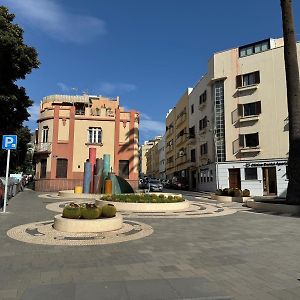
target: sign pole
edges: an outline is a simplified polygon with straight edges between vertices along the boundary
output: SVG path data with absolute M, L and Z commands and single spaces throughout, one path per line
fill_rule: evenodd
M 6 174 L 6 180 L 5 189 L 4 200 L 3 211 L 5 214 L 6 210 L 7 201 L 8 185 L 8 178 L 9 172 L 10 156 L 10 149 L 8 149 L 7 152 L 7 157 Z

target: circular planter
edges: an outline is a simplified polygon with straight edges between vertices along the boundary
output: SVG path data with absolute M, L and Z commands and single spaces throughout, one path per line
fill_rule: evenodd
M 245 202 L 251 198 L 252 197 L 235 197 L 227 196 L 223 196 L 212 194 L 211 198 L 212 200 L 216 200 L 220 202 L 237 202 L 241 203 Z
M 98 232 L 98 233 L 117 230 L 123 227 L 123 217 L 117 213 L 115 217 L 111 218 L 95 219 L 91 220 L 81 219 L 71 219 L 63 218 L 61 214 L 54 217 L 54 223 L 53 228 L 59 231 L 77 233 L 93 233 Z
M 96 200 L 95 203 L 97 205 L 113 204 L 116 207 L 117 211 L 143 212 L 158 212 L 175 211 L 179 211 L 187 209 L 190 205 L 190 202 L 186 200 L 182 202 L 168 203 L 134 203 L 110 201 L 98 200 Z
M 74 190 L 61 190 L 63 191 L 59 191 L 58 194 L 61 197 L 66 198 L 70 198 L 75 199 L 73 198 L 82 199 L 94 199 L 99 198 L 99 195 L 97 194 L 91 194 L 79 193 L 75 193 Z

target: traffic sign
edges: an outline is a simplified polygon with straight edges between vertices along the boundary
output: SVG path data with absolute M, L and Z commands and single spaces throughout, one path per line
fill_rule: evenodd
M 5 150 L 12 150 L 17 148 L 17 135 L 3 135 L 2 140 L 2 149 Z
M 2 140 L 2 148 L 3 150 L 7 150 L 7 155 L 6 174 L 6 179 L 4 197 L 3 211 L 5 214 L 6 210 L 7 199 L 8 187 L 8 177 L 9 173 L 10 155 L 10 150 L 12 150 L 16 149 L 17 145 L 17 135 L 3 135 Z

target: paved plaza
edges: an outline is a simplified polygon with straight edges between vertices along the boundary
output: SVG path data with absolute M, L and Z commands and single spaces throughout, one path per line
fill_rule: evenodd
M 212 213 L 209 217 L 175 218 L 154 217 L 136 218 L 132 215 L 124 216 L 125 221 L 134 227 L 149 230 L 147 235 L 119 243 L 91 245 L 46 245 L 20 241 L 9 237 L 6 232 L 22 225 L 52 220 L 57 212 L 47 209 L 46 206 L 61 201 L 54 197 L 39 197 L 35 191 L 27 190 L 10 200 L 7 209 L 9 213 L 0 215 L 0 236 L 1 240 L 0 255 L 0 299 L 48 300 L 90 299 L 267 299 L 300 299 L 300 229 L 300 218 L 254 212 L 244 208 L 239 204 L 222 206 L 227 210 L 232 210 L 232 213 L 224 214 Z M 208 210 L 219 205 L 204 194 L 187 192 L 186 198 L 202 205 Z

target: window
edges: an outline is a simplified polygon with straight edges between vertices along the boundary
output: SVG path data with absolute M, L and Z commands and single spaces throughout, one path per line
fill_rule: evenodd
M 199 121 L 199 129 L 200 131 L 206 128 L 207 126 L 207 116 L 204 117 L 204 118 Z
M 184 136 L 185 132 L 185 129 L 183 129 L 177 134 L 177 138 L 181 137 L 179 136 Z
M 255 116 L 261 114 L 261 103 L 260 101 L 256 101 L 258 102 L 248 103 L 243 105 L 241 104 L 238 105 L 238 112 L 240 117 Z
M 83 103 L 77 103 L 73 104 L 75 105 L 75 115 L 85 115 L 85 104 Z
M 102 144 L 102 130 L 101 128 L 93 127 L 89 127 L 88 132 L 88 143 L 93 144 Z
M 245 180 L 257 180 L 257 168 L 245 168 Z
M 255 147 L 259 146 L 259 138 L 258 133 L 252 133 L 254 134 L 239 135 L 239 141 L 240 147 L 244 148 L 245 147 Z
M 43 126 L 42 133 L 42 143 L 46 143 L 48 142 L 48 138 L 49 128 L 48 126 Z
M 199 105 L 200 105 L 206 102 L 207 98 L 207 93 L 205 89 L 204 93 L 202 93 L 199 97 Z
M 195 126 L 194 126 L 190 128 L 189 129 L 189 138 L 192 138 L 190 139 L 195 138 Z
M 40 177 L 41 178 L 46 178 L 47 163 L 47 159 L 42 159 L 41 162 Z
M 208 146 L 206 142 L 204 145 L 203 143 L 200 147 L 200 152 L 201 156 L 207 154 L 208 152 Z
M 119 163 L 119 176 L 127 179 L 129 178 L 129 160 L 120 160 Z
M 236 78 L 236 88 L 246 87 L 249 86 L 257 84 L 261 83 L 260 82 L 260 75 L 259 71 L 255 71 L 257 72 L 247 73 L 249 74 L 238 75 Z
M 265 40 L 256 43 L 243 46 L 239 48 L 239 57 L 243 57 L 254 54 L 262 52 L 270 49 L 270 40 Z
M 196 162 L 196 149 L 192 149 L 191 152 L 191 162 Z
M 191 107 L 191 114 L 195 113 L 194 112 L 194 104 L 192 104 Z
M 56 169 L 56 178 L 67 178 L 67 174 L 68 160 L 66 159 L 62 159 L 58 158 L 57 160 Z

